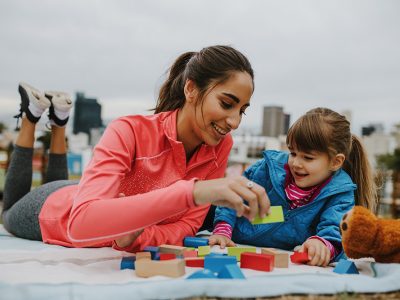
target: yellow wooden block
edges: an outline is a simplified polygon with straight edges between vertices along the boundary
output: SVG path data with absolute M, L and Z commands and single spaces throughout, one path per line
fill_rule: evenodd
M 256 247 L 227 247 L 229 257 L 230 256 L 236 256 L 238 262 L 240 260 L 241 253 L 247 252 L 256 253 Z
M 183 276 L 185 273 L 185 261 L 182 259 L 178 259 L 158 261 L 154 260 L 144 259 L 135 262 L 135 272 L 138 277 L 143 277 L 145 278 L 153 276 L 160 275 L 170 277 L 174 277 L 174 278 Z
M 198 249 L 198 256 L 204 256 L 210 254 L 211 250 L 210 246 L 206 245 L 208 246 L 199 246 Z
M 261 252 L 262 254 L 266 254 L 273 255 L 274 257 L 274 266 L 280 268 L 288 268 L 289 258 L 289 254 L 285 252 L 280 251 L 274 248 L 261 248 Z

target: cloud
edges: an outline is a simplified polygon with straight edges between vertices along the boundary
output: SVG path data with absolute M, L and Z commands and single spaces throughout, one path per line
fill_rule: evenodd
M 137 111 L 153 105 L 165 71 L 179 54 L 214 44 L 231 44 L 246 54 L 254 66 L 256 89 L 248 115 L 243 122 L 244 127 L 261 127 L 261 106 L 276 104 L 281 105 L 295 118 L 310 108 L 323 105 L 339 110 L 352 109 L 355 130 L 369 122 L 382 122 L 388 127 L 399 121 L 400 75 L 400 20 L 398 16 L 400 2 L 375 0 L 299 1 L 254 1 L 209 0 L 188 2 L 184 0 L 124 1 L 48 1 L 33 2 L 18 0 L 0 2 L 0 39 L 2 43 L 0 50 L 0 109 L 3 116 L 9 104 L 1 99 L 18 100 L 17 83 L 22 80 L 29 82 L 41 89 L 60 89 L 71 93 L 81 90 L 103 102 L 105 118 L 115 117 L 130 110 Z

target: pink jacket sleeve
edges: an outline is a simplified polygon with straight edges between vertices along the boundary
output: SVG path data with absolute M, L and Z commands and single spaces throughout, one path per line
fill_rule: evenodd
M 118 191 L 120 183 L 130 168 L 132 160 L 135 156 L 135 136 L 131 134 L 123 134 L 132 131 L 130 125 L 123 121 L 110 123 L 96 147 L 91 161 L 83 175 L 74 199 L 68 222 L 68 235 L 74 246 L 79 247 L 93 246 L 102 242 L 108 242 L 117 238 L 158 223 L 172 216 L 184 213 L 193 207 L 193 213 L 201 215 L 207 207 L 195 207 L 192 193 L 194 180 L 180 180 L 165 188 L 151 191 L 147 193 L 119 198 Z M 163 230 L 155 235 L 159 239 L 164 235 L 169 238 L 177 234 L 167 230 Z M 188 227 L 193 226 L 193 220 L 188 219 Z M 131 216 L 134 211 L 136 216 Z
M 182 245 L 184 236 L 194 236 L 202 224 L 207 214 L 210 204 L 189 209 L 180 219 L 179 221 L 173 223 L 160 225 L 158 224 L 153 225 L 145 229 L 141 235 L 130 246 L 123 248 L 118 247 L 114 242 L 113 248 L 129 252 L 136 252 L 142 250 L 147 246 L 156 246 L 162 244 Z M 208 175 L 206 179 L 215 179 L 224 177 L 225 171 L 227 166 L 228 158 L 232 145 L 232 140 L 230 136 L 225 142 L 226 144 L 217 154 L 217 160 L 218 168 L 212 173 Z

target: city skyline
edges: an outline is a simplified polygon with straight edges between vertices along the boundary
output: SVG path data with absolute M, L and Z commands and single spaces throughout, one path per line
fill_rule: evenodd
M 263 106 L 281 105 L 294 121 L 306 111 L 317 106 L 327 106 L 339 112 L 350 110 L 352 114 L 352 129 L 357 134 L 361 134 L 361 127 L 373 123 L 384 123 L 386 133 L 399 121 L 398 112 L 400 108 L 400 20 L 397 16 L 400 6 L 399 1 L 358 0 L 319 1 L 315 0 L 299 1 L 218 1 L 207 0 L 188 6 L 181 0 L 140 2 L 124 1 L 102 2 L 60 1 L 56 4 L 51 1 L 33 3 L 18 0 L 0 3 L 0 37 L 3 45 L 0 49 L 0 120 L 9 123 L 18 110 L 18 81 L 25 81 L 41 89 L 63 90 L 74 95 L 77 90 L 95 98 L 103 105 L 103 119 L 108 120 L 127 114 L 152 113 L 148 110 L 154 107 L 157 91 L 163 80 L 163 74 L 177 56 L 186 51 L 197 51 L 206 46 L 216 44 L 230 44 L 247 55 L 255 70 L 255 94 L 240 127 L 261 130 Z

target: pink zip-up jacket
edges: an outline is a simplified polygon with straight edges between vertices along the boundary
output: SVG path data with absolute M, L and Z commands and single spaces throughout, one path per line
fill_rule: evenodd
M 43 241 L 47 243 L 71 247 L 90 247 L 113 246 L 121 250 L 133 252 L 138 251 L 149 245 L 171 244 L 182 245 L 184 236 L 193 236 L 200 228 L 210 205 L 196 206 L 193 197 L 193 190 L 195 178 L 200 180 L 220 178 L 224 176 L 229 153 L 232 146 L 232 138 L 229 134 L 215 147 L 202 144 L 187 164 L 184 147 L 177 139 L 176 123 L 178 110 L 170 112 L 165 112 L 149 116 L 129 116 L 120 118 L 110 123 L 94 150 L 93 157 L 82 176 L 79 185 L 66 186 L 52 193 L 46 200 L 39 215 L 39 219 Z M 112 244 L 115 239 L 144 228 L 143 233 L 129 246 L 122 249 Z M 126 197 L 119 197 L 119 193 L 124 193 Z

